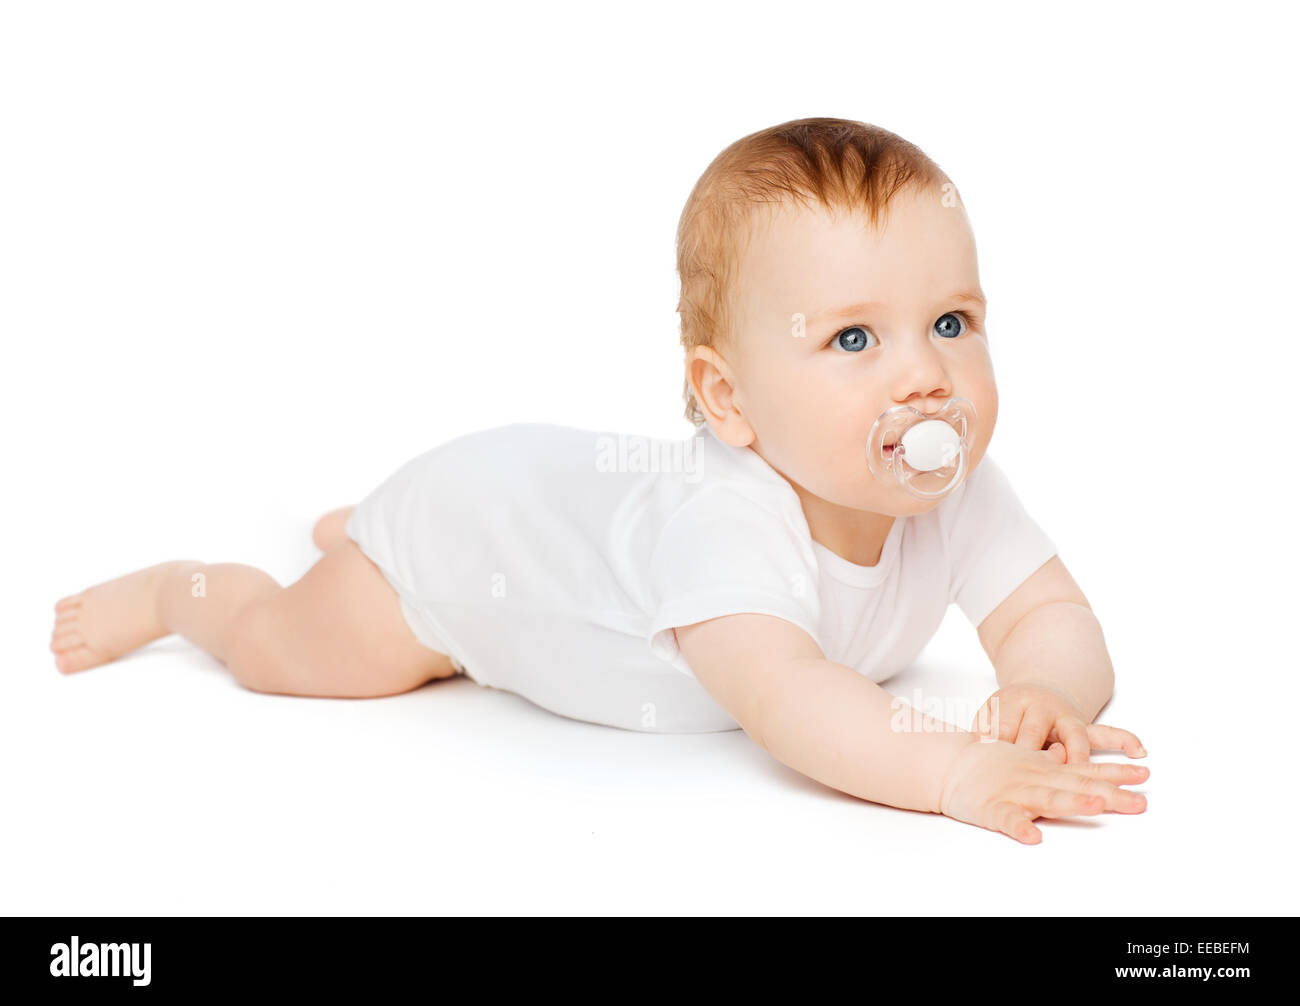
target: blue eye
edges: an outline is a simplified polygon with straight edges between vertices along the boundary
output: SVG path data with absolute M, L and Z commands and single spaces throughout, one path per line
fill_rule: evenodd
M 957 338 L 970 327 L 964 316 L 959 313 L 947 313 L 939 318 L 934 325 L 934 332 L 944 338 Z
M 867 347 L 867 340 L 870 333 L 860 327 L 854 326 L 839 332 L 832 340 L 832 345 L 846 352 L 860 352 Z

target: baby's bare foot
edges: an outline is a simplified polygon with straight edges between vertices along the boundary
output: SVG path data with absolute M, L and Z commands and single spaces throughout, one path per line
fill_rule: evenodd
M 55 606 L 56 617 L 50 647 L 56 656 L 56 666 L 61 673 L 67 674 L 88 669 L 113 660 L 170 632 L 159 618 L 157 600 L 160 586 L 168 575 L 189 567 L 198 568 L 203 564 L 192 560 L 176 560 L 155 565 L 91 587 L 59 600 Z
M 344 528 L 356 505 L 350 505 L 332 510 L 320 518 L 315 524 L 312 535 L 314 544 L 323 552 L 327 552 L 340 543 L 347 540 Z

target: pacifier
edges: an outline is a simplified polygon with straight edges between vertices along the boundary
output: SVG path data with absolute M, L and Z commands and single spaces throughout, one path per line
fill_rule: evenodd
M 905 491 L 921 499 L 935 499 L 945 496 L 959 485 L 967 472 L 969 451 L 977 417 L 973 404 L 963 397 L 951 397 L 940 411 L 928 415 L 908 405 L 901 405 L 888 409 L 880 415 L 871 428 L 867 450 L 868 465 L 873 475 L 883 479 L 892 476 Z

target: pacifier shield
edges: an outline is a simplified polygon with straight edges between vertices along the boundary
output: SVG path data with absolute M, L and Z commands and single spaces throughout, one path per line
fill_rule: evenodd
M 867 454 L 869 468 L 875 476 L 882 479 L 891 477 L 911 495 L 924 499 L 935 499 L 946 495 L 960 484 L 968 469 L 968 458 L 977 416 L 973 404 L 965 398 L 953 397 L 937 412 L 927 414 L 904 404 L 887 410 L 875 421 L 870 433 Z

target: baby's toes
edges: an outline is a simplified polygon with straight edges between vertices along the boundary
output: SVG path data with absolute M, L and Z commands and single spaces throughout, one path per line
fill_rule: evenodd
M 84 670 L 98 665 L 104 662 L 103 658 L 83 643 L 56 652 L 56 666 L 60 673 L 69 674 Z
M 80 595 L 65 599 L 56 606 L 56 617 L 49 648 L 55 655 L 56 666 L 61 673 L 71 673 L 94 666 L 103 661 L 88 646 L 80 621 Z
M 84 596 L 84 591 L 63 598 L 56 602 L 54 609 L 56 613 L 61 613 L 70 612 L 80 607 Z
M 82 641 L 79 628 L 80 614 L 80 604 L 60 608 L 56 608 L 56 616 L 52 630 L 51 639 L 51 649 L 55 651 L 69 647 L 57 645 L 71 640 L 78 642 Z
M 70 650 L 85 644 L 85 639 L 74 625 L 57 626 L 52 634 L 49 649 L 56 654 Z

